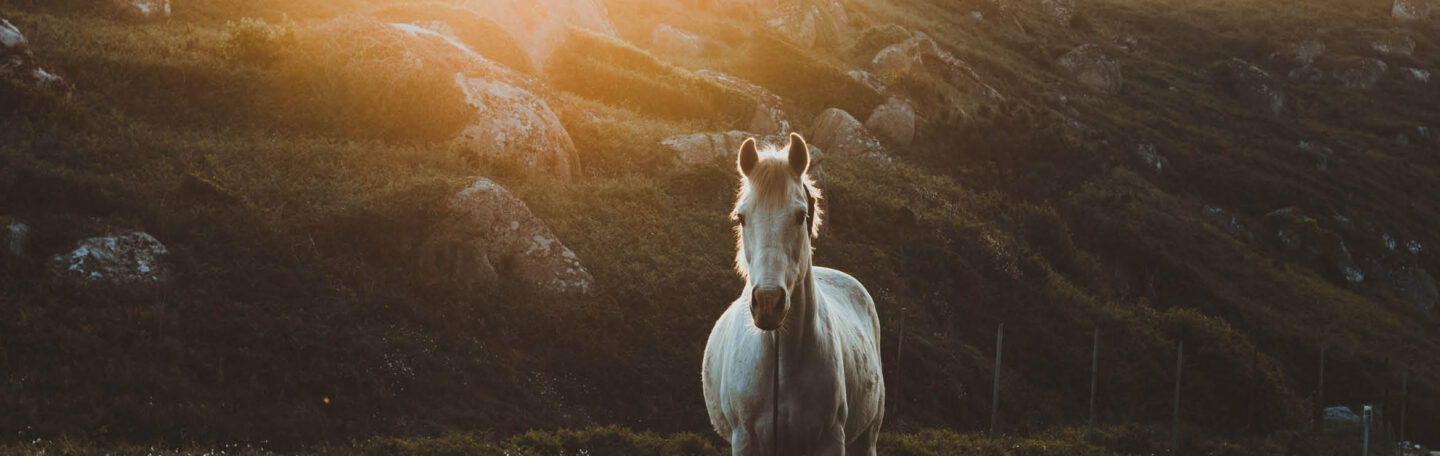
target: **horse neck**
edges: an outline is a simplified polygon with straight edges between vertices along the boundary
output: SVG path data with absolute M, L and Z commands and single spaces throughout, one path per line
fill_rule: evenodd
M 789 318 L 795 319 L 787 324 L 785 330 L 781 331 L 781 338 L 782 348 L 785 353 L 791 354 L 790 359 L 799 361 L 803 359 L 806 351 L 815 348 L 818 335 L 817 331 L 818 303 L 816 293 L 816 285 L 813 273 L 813 266 L 808 252 L 802 262 L 802 270 L 799 285 L 791 294 L 792 312 Z

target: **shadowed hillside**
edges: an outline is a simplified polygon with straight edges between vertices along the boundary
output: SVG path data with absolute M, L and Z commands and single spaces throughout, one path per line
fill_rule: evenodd
M 0 228 L 0 400 L 0 453 L 135 451 L 147 446 L 315 453 L 659 454 L 728 452 L 707 421 L 698 373 L 707 333 L 744 285 L 734 271 L 735 150 L 741 139 L 800 132 L 823 152 L 816 170 L 826 215 L 815 263 L 849 272 L 867 286 L 879 306 L 888 403 L 881 454 L 1149 454 L 1169 445 L 1177 343 L 1185 343 L 1180 442 L 1188 450 L 1217 454 L 1328 454 L 1360 446 L 1337 432 L 1315 432 L 1321 407 L 1375 405 L 1379 446 L 1405 439 L 1440 447 L 1440 327 L 1434 271 L 1440 271 L 1440 80 L 1440 16 L 1424 1 L 963 0 L 545 0 L 517 10 L 500 1 L 0 0 Z M 1091 342 L 1100 331 L 1096 445 L 1081 444 L 1089 411 Z M 997 325 L 1005 327 L 997 440 L 988 440 Z M 1317 384 L 1325 349 L 1323 399 Z

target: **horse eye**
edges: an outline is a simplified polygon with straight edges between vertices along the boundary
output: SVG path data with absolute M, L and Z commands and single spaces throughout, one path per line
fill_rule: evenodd
M 804 211 L 797 211 L 795 214 L 797 224 L 804 224 L 807 218 L 808 214 Z

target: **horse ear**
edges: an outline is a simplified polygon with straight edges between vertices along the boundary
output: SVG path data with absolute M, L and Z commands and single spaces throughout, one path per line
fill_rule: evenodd
M 790 140 L 788 160 L 792 171 L 797 177 L 803 176 L 807 170 L 809 165 L 809 157 L 808 146 L 802 136 L 797 133 L 792 132 L 790 136 Z
M 758 162 L 758 153 L 756 143 L 754 138 L 747 138 L 743 143 L 740 148 L 738 160 L 738 167 L 742 175 L 748 176 Z

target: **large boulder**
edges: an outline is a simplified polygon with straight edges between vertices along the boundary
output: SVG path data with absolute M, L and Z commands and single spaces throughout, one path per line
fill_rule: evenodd
M 1292 118 L 1294 114 L 1289 104 L 1288 97 L 1281 83 L 1259 67 L 1237 58 L 1231 58 L 1220 65 L 1218 77 L 1223 85 L 1227 86 L 1233 96 L 1251 108 L 1271 118 L 1284 119 Z
M 864 124 L 868 130 L 895 145 L 906 146 L 910 145 L 914 138 L 916 127 L 916 111 L 914 105 L 907 100 L 896 97 L 890 97 L 887 102 L 875 108 Z
M 1372 49 L 1381 54 L 1389 56 L 1408 56 L 1413 53 L 1417 45 L 1414 39 L 1402 31 L 1392 31 L 1377 36 L 1371 43 Z
M 836 108 L 832 108 L 827 110 L 814 120 L 811 133 L 808 137 L 810 142 L 837 156 L 850 157 L 867 157 L 887 159 L 883 146 L 863 125 L 846 111 Z
M 701 38 L 693 34 L 666 24 L 659 24 L 652 30 L 651 39 L 651 48 L 660 53 L 689 57 L 695 57 L 701 55 L 704 50 L 704 44 Z
M 999 92 L 984 82 L 968 63 L 956 57 L 941 47 L 927 35 L 921 32 L 914 32 L 909 39 L 883 48 L 871 59 L 870 66 L 872 72 L 881 77 L 893 80 L 908 73 L 923 71 L 933 71 L 949 83 L 974 96 L 990 99 L 998 99 L 1002 98 Z
M 171 4 L 170 0 L 112 0 L 112 4 L 122 12 L 136 18 L 145 19 L 149 19 L 168 18 L 171 14 Z
M 29 48 L 28 41 L 16 26 L 7 20 L 0 17 L 0 78 L 11 78 L 36 87 L 68 92 L 69 88 L 64 79 L 52 72 L 40 66 Z
M 886 91 L 886 87 L 880 78 L 869 72 L 861 70 L 852 70 L 847 72 L 847 75 L 853 79 L 865 85 L 877 93 L 884 94 Z
M 1137 146 L 1135 155 L 1144 168 L 1153 172 L 1157 175 L 1162 176 L 1169 172 L 1173 172 L 1173 168 L 1168 158 L 1158 152 L 1156 145 L 1149 143 L 1142 143 Z
M 791 123 L 788 115 L 784 109 L 784 102 L 782 98 L 770 91 L 760 86 L 734 76 L 709 70 L 698 70 L 695 75 L 720 85 L 749 95 L 757 101 L 756 110 L 751 119 L 748 131 L 763 135 L 785 135 L 791 131 Z
M 616 28 L 610 21 L 607 9 L 601 0 L 466 0 L 463 4 L 465 8 L 472 10 L 503 28 L 519 43 L 525 46 L 535 68 L 543 70 L 545 62 L 564 38 L 566 26 L 574 26 L 612 37 L 617 35 Z
M 1401 72 L 1405 79 L 1412 82 L 1427 83 L 1430 81 L 1431 75 L 1431 71 L 1416 68 L 1406 67 L 1401 68 Z
M 1274 211 L 1264 216 L 1263 224 L 1272 241 L 1277 244 L 1281 251 L 1300 263 L 1311 267 L 1329 279 L 1336 282 L 1360 283 L 1366 280 L 1366 275 L 1358 265 L 1341 237 L 1334 232 L 1321 226 L 1317 220 L 1304 214 L 1299 208 L 1290 207 Z
M 1391 13 L 1393 17 L 1402 20 L 1425 20 L 1430 16 L 1431 10 L 1431 6 L 1428 0 L 1394 0 Z
M 103 283 L 119 285 L 156 283 L 165 279 L 167 271 L 160 259 L 169 252 L 162 243 L 149 234 L 141 232 L 130 232 L 124 234 L 91 238 L 81 241 L 72 251 L 53 256 L 49 262 L 50 269 L 59 275 L 87 283 Z
M 1201 218 L 1207 223 L 1243 241 L 1249 242 L 1254 240 L 1254 236 L 1241 220 L 1234 214 L 1222 208 L 1208 205 L 1205 205 L 1201 211 Z
M 1075 81 L 1105 93 L 1116 93 L 1123 87 L 1123 77 L 1119 64 L 1100 46 L 1092 44 L 1085 44 L 1073 49 L 1060 58 L 1059 64 Z
M 392 24 L 413 39 L 435 47 L 450 48 L 451 53 L 469 61 L 468 72 L 455 73 L 454 80 L 466 102 L 477 111 L 471 124 L 462 129 L 458 140 L 481 157 L 513 161 L 531 172 L 551 175 L 566 180 L 572 179 L 576 149 L 568 133 L 546 100 L 532 91 L 542 89 L 540 84 L 478 55 L 454 38 L 431 29 L 409 24 Z
M 787 41 L 803 49 L 809 49 L 815 47 L 818 34 L 817 23 L 823 20 L 819 8 L 814 6 L 792 6 L 783 9 L 780 15 L 775 17 L 768 21 L 769 26 Z
M 450 198 L 443 210 L 444 216 L 420 245 L 419 261 L 423 270 L 435 276 L 447 277 L 467 285 L 492 288 L 503 283 L 525 290 L 550 295 L 572 295 L 588 293 L 594 279 L 572 251 L 563 245 L 544 223 L 530 212 L 526 204 L 497 183 L 483 177 Z

